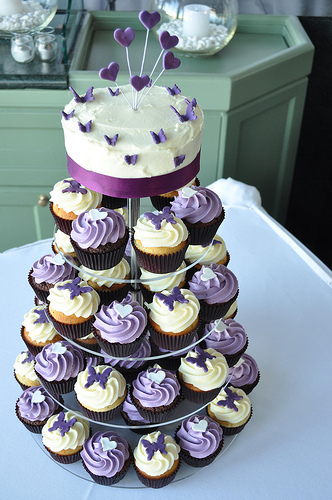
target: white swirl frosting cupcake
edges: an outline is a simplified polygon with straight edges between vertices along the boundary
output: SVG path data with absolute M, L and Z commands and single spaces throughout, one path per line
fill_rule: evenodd
M 228 386 L 221 390 L 215 399 L 208 405 L 207 409 L 209 416 L 219 423 L 223 429 L 225 435 L 233 435 L 241 432 L 250 419 L 252 414 L 252 406 L 249 398 L 242 389 L 231 387 L 233 386 Z

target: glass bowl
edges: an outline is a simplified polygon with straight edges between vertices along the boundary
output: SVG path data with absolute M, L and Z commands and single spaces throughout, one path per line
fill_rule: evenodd
M 238 0 L 232 0 L 152 0 L 150 10 L 159 12 L 161 16 L 161 21 L 155 29 L 155 33 L 158 37 L 162 31 L 167 31 L 172 35 L 176 35 L 179 39 L 179 44 L 173 49 L 187 57 L 205 57 L 210 56 L 218 52 L 227 45 L 234 35 L 236 30 L 238 17 Z
M 58 0 L 0 0 L 0 34 L 3 36 L 9 35 L 13 32 L 18 32 L 21 30 L 38 30 L 43 28 L 49 24 L 53 18 L 57 10 L 58 4 Z

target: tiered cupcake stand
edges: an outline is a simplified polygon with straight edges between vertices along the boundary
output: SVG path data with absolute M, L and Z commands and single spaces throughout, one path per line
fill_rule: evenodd
M 133 450 L 136 446 L 141 434 L 146 434 L 157 428 L 167 434 L 174 435 L 174 431 L 180 424 L 182 420 L 192 415 L 197 414 L 205 415 L 207 404 L 203 405 L 195 404 L 183 399 L 172 415 L 172 419 L 158 424 L 145 424 L 135 429 L 140 429 L 140 435 L 133 427 L 126 424 L 120 415 L 107 423 L 99 423 L 89 419 L 84 416 L 90 422 L 92 433 L 102 430 L 112 429 L 126 439 Z M 131 286 L 131 290 L 133 297 L 142 304 L 142 297 L 140 291 L 139 267 L 138 267 L 134 250 L 132 248 L 131 253 L 131 280 L 112 280 L 116 283 L 130 282 Z M 133 232 L 133 229 L 140 214 L 140 198 L 130 198 L 128 201 L 128 222 L 130 237 Z M 123 480 L 111 487 L 124 488 L 132 489 L 145 488 L 137 478 L 133 467 L 131 467 Z M 75 463 L 66 465 L 54 461 L 56 464 L 82 479 L 93 482 L 92 478 L 89 475 L 84 469 L 80 461 Z M 62 395 L 64 403 L 61 405 L 67 410 L 82 412 L 76 399 L 74 392 Z M 191 476 L 201 469 L 195 468 L 188 465 L 182 461 L 181 466 L 173 482 L 176 482 Z M 151 365 L 158 364 L 162 358 L 174 355 L 175 351 L 167 354 L 150 356 L 144 360 L 149 360 Z M 222 456 L 236 439 L 237 435 L 228 437 L 224 436 L 224 446 L 218 458 Z M 49 458 L 53 460 L 42 444 L 42 437 L 38 434 L 31 434 L 36 442 Z M 207 334 L 182 351 L 178 351 L 179 354 L 183 353 L 203 341 L 208 334 Z M 85 352 L 85 356 L 96 356 L 96 352 L 84 347 L 80 345 L 80 348 Z M 209 250 L 209 245 L 204 255 L 196 262 L 188 266 L 186 270 L 192 267 L 202 259 Z M 57 249 L 65 259 L 67 257 Z M 73 340 L 65 339 L 67 340 L 77 345 Z M 144 358 L 134 358 L 137 361 Z M 104 356 L 98 352 L 98 356 Z M 115 358 L 120 360 L 125 358 Z M 80 268 L 73 266 L 78 270 Z M 53 399 L 54 395 L 50 394 Z M 146 279 L 145 283 L 149 283 Z

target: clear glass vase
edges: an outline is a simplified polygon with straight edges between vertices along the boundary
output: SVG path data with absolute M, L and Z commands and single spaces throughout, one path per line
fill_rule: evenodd
M 58 0 L 0 0 L 0 34 L 4 35 L 19 31 L 28 29 L 31 30 L 41 29 L 49 24 L 53 18 L 57 10 L 58 4 Z
M 163 31 L 167 31 L 172 35 L 177 35 L 179 39 L 179 43 L 175 50 L 186 56 L 193 57 L 205 57 L 210 56 L 218 52 L 227 45 L 234 35 L 237 26 L 238 12 L 238 0 L 205 0 L 201 1 L 191 0 L 151 0 L 150 5 L 150 11 L 159 11 L 161 15 L 161 21 L 155 30 L 157 36 Z

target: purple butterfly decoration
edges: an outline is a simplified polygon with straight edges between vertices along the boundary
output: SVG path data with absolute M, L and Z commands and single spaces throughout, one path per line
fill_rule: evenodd
M 174 162 L 176 168 L 177 167 L 182 164 L 185 158 L 185 154 L 181 155 L 180 155 L 174 158 Z
M 123 30 L 119 28 L 114 31 L 114 39 L 121 45 L 126 48 L 128 48 L 134 39 L 135 37 L 135 30 L 129 27 L 124 30 Z
M 113 146 L 115 146 L 118 139 L 118 134 L 116 134 L 111 138 L 106 135 L 104 135 L 104 137 L 108 145 Z
M 64 119 L 67 120 L 71 119 L 73 117 L 75 110 L 72 110 L 71 112 L 67 114 L 65 111 L 61 111 L 61 113 Z
M 64 412 L 60 412 L 57 419 L 54 423 L 48 430 L 51 432 L 55 430 L 60 429 L 60 434 L 62 438 L 78 420 L 76 418 L 72 418 L 68 421 L 66 421 L 64 417 L 65 417 Z
M 157 230 L 161 229 L 161 224 L 163 220 L 167 220 L 165 221 L 172 224 L 175 224 L 176 222 L 169 206 L 165 206 L 162 211 L 157 214 L 156 214 L 152 212 L 147 212 L 143 214 L 146 218 L 150 220 Z
M 186 359 L 186 361 L 192 364 L 196 364 L 198 367 L 203 368 L 203 371 L 207 373 L 208 369 L 206 365 L 206 360 L 215 358 L 215 356 L 204 350 L 198 346 L 195 347 L 195 352 L 196 352 L 198 356 L 196 357 L 187 356 L 185 359 Z
M 37 314 L 39 317 L 34 322 L 34 324 L 40 324 L 49 323 L 46 313 L 46 309 L 45 308 L 40 310 L 38 309 L 34 309 L 33 312 Z
M 155 144 L 163 143 L 167 141 L 167 138 L 163 130 L 164 129 L 160 129 L 160 130 L 158 134 L 154 133 L 156 132 L 150 131 L 150 133 Z
M 106 387 L 106 383 L 109 375 L 112 371 L 112 368 L 110 367 L 105 370 L 101 373 L 96 373 L 94 367 L 90 366 L 88 368 L 88 375 L 86 384 L 84 386 L 85 388 L 89 388 L 94 382 L 99 382 L 100 388 L 105 389 Z
M 159 451 L 166 456 L 167 452 L 165 448 L 164 438 L 164 434 L 160 434 L 158 437 L 156 442 L 150 443 L 148 440 L 144 439 L 141 440 L 142 444 L 144 447 L 146 451 L 147 455 L 147 459 L 149 462 L 152 458 L 154 454 L 154 452 Z
M 22 361 L 22 364 L 27 363 L 33 362 L 35 358 L 34 357 L 29 351 L 22 351 L 21 354 L 25 354 L 25 353 L 27 354 L 26 358 Z
M 84 133 L 89 133 L 91 132 L 92 124 L 92 120 L 89 121 L 85 124 L 87 125 L 84 125 L 80 122 L 78 122 L 78 126 L 80 131 Z
M 171 96 L 177 95 L 181 93 L 181 91 L 177 85 L 175 83 L 174 86 L 173 86 L 171 90 L 171 88 L 167 86 L 165 87 L 168 92 Z
M 174 309 L 174 302 L 184 303 L 188 303 L 190 301 L 184 297 L 181 293 L 181 292 L 178 286 L 177 286 L 173 288 L 172 293 L 168 296 L 165 295 L 159 292 L 155 293 L 156 298 L 164 302 L 167 307 L 168 307 L 169 311 L 173 311 Z
M 84 286 L 80 287 L 79 284 L 81 281 L 81 279 L 82 278 L 78 277 L 76 278 L 70 282 L 63 285 L 58 285 L 58 290 L 63 290 L 68 289 L 70 292 L 70 300 L 73 300 L 75 296 L 79 296 L 84 293 L 86 293 L 92 291 L 92 288 L 89 286 Z
M 108 86 L 108 89 L 112 97 L 115 97 L 119 95 L 119 88 L 118 88 L 114 91 L 110 88 Z
M 222 242 L 216 239 L 213 239 L 212 244 L 212 246 L 215 246 L 217 244 L 222 244 Z M 204 248 L 210 245 L 212 243 L 208 243 L 206 244 L 200 245 Z
M 65 179 L 63 182 L 69 183 L 69 186 L 63 189 L 62 192 L 63 193 L 67 193 L 65 192 L 72 193 L 87 194 L 87 189 L 83 187 L 80 183 L 73 179 Z
M 74 101 L 77 103 L 85 103 L 94 100 L 93 91 L 94 87 L 92 85 L 87 91 L 85 95 L 81 97 L 76 92 L 72 87 L 69 87 L 69 88 L 74 95 Z
M 154 11 L 150 13 L 147 11 L 141 11 L 139 14 L 139 19 L 146 29 L 150 30 L 156 26 L 160 20 L 161 17 L 159 13 L 160 12 Z
M 191 102 L 193 106 L 194 107 L 198 106 L 197 105 L 197 101 L 196 98 L 193 98 Z M 189 106 L 190 102 L 188 99 L 185 99 L 185 101 Z
M 244 398 L 243 397 L 237 394 L 227 387 L 223 390 L 225 390 L 227 396 L 225 400 L 220 400 L 217 402 L 217 406 L 228 407 L 226 408 L 232 409 L 236 412 L 239 410 L 235 404 L 235 401 L 241 400 Z
M 188 121 L 193 121 L 197 119 L 197 117 L 194 112 L 194 106 L 193 102 L 194 101 L 190 102 L 189 103 L 187 106 L 185 115 L 180 114 L 171 104 L 170 107 L 174 112 L 175 112 L 179 119 L 181 123 Z
M 130 165 L 135 165 L 137 161 L 138 155 L 136 154 L 132 155 L 125 155 L 124 159 L 127 164 Z

